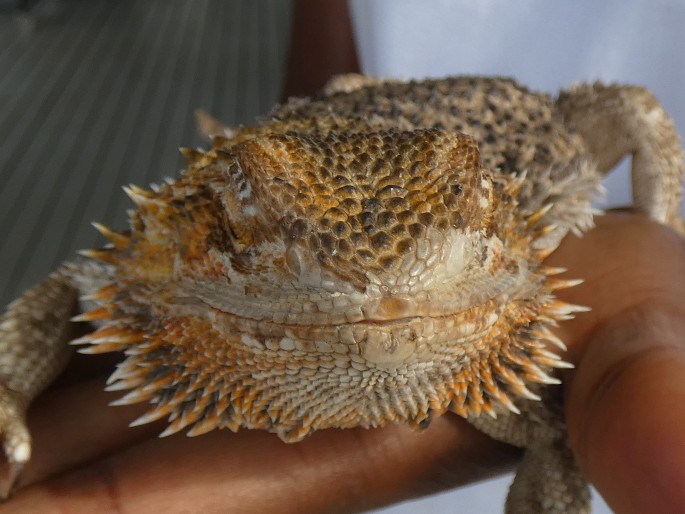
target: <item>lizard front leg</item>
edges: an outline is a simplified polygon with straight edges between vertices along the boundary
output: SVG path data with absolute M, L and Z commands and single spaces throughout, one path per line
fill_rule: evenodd
M 31 438 L 26 425 L 26 411 L 31 401 L 63 370 L 72 352 L 67 343 L 71 336 L 70 318 L 74 313 L 77 302 L 77 290 L 72 281 L 67 267 L 62 267 L 10 304 L 0 319 L 0 433 L 9 468 L 5 476 L 0 478 L 0 496 L 7 498 L 23 466 L 31 457 Z
M 632 155 L 632 174 L 633 202 L 636 210 L 685 234 L 685 227 L 680 212 L 683 174 L 685 168 L 680 139 L 675 124 L 655 97 L 642 87 L 619 85 L 605 85 L 596 83 L 592 85 L 580 85 L 560 94 L 556 103 L 566 122 L 581 135 L 600 172 L 606 173 L 626 155 Z
M 489 416 L 469 417 L 469 422 L 477 428 L 497 440 L 526 449 L 523 459 L 518 465 L 515 478 L 507 496 L 505 512 L 509 514 L 588 514 L 591 510 L 591 498 L 588 483 L 581 471 L 568 444 L 567 428 L 563 418 L 561 392 L 558 387 L 544 387 L 536 393 L 541 395 L 541 400 L 526 399 L 519 402 L 520 414 L 504 410 L 498 413 L 496 419 Z

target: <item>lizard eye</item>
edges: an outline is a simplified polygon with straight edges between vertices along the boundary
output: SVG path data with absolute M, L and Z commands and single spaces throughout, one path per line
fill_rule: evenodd
M 286 265 L 295 276 L 300 276 L 302 269 L 302 257 L 300 251 L 296 245 L 291 245 L 286 251 L 285 255 Z

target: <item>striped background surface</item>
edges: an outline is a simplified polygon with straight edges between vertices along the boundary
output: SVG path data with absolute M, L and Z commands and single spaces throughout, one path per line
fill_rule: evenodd
M 230 125 L 246 123 L 267 112 L 280 97 L 289 42 L 292 7 L 290 0 L 145 0 L 42 0 L 28 13 L 0 14 L 0 235 L 0 304 L 5 304 L 79 249 L 102 243 L 102 239 L 88 223 L 96 220 L 120 229 L 126 225 L 126 209 L 132 206 L 120 187 L 131 182 L 144 187 L 167 176 L 175 176 L 183 165 L 177 147 L 203 144 L 196 131 L 192 112 L 200 107 Z

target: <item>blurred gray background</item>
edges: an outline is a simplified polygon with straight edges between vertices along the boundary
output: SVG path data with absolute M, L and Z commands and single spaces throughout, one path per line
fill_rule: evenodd
M 97 220 L 114 227 L 125 227 L 126 209 L 132 206 L 120 186 L 133 183 L 144 187 L 167 176 L 175 176 L 183 165 L 177 147 L 204 144 L 196 132 L 193 111 L 200 107 L 230 125 L 249 123 L 279 100 L 282 91 L 290 34 L 292 2 L 285 0 L 143 0 L 44 0 L 25 2 L 27 10 L 11 9 L 16 2 L 0 2 L 0 198 L 0 300 L 3 305 L 79 249 L 103 243 L 89 222 Z

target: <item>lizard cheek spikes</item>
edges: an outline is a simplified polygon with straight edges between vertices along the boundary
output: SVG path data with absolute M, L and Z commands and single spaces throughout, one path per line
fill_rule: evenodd
M 553 207 L 553 203 L 548 203 L 529 216 L 526 220 L 526 229 L 529 231 L 533 229 L 549 212 Z
M 590 311 L 589 307 L 582 306 L 571 304 L 558 300 L 554 300 L 544 305 L 541 311 L 541 313 L 554 319 L 560 321 L 573 319 L 575 314 Z
M 156 421 L 165 417 L 168 417 L 174 409 L 173 405 L 166 404 L 154 409 L 139 417 L 130 423 L 128 427 L 134 427 L 139 426 Z
M 127 329 L 123 329 L 113 326 L 106 326 L 83 337 L 71 341 L 69 344 L 76 345 L 88 344 L 89 346 L 78 350 L 79 353 L 88 354 L 93 354 L 104 353 L 121 350 L 131 345 L 139 343 L 143 341 L 144 337 L 142 333 Z
M 76 322 L 85 322 L 96 321 L 100 320 L 111 319 L 112 315 L 108 309 L 104 307 L 100 307 L 85 313 L 83 313 L 72 317 L 69 321 Z
M 546 277 L 547 276 L 554 276 L 560 274 L 561 274 L 567 271 L 567 269 L 562 267 L 546 267 L 542 270 Z
M 147 191 L 134 185 L 130 185 L 121 187 L 138 208 L 140 213 L 145 217 L 147 223 L 151 223 L 155 225 L 152 218 L 156 218 L 156 223 L 159 223 L 170 215 L 171 211 L 170 205 L 160 196 L 151 191 Z
M 537 259 L 541 261 L 545 259 L 550 255 L 553 253 L 556 248 L 556 246 L 551 246 L 553 247 L 547 247 L 539 249 L 536 249 L 535 256 L 536 254 Z
M 120 288 L 115 284 L 109 284 L 90 294 L 82 295 L 81 298 L 82 301 L 87 301 L 104 302 L 112 299 L 116 293 Z
M 570 279 L 566 280 L 558 279 L 547 279 L 546 285 L 549 289 L 554 290 L 564 289 L 576 286 L 582 284 L 584 281 L 581 279 Z M 576 312 L 582 312 L 581 310 Z
M 178 149 L 183 156 L 185 160 L 187 166 L 192 167 L 197 166 L 199 167 L 211 161 L 205 152 L 191 148 L 187 147 L 182 147 Z
M 551 343 L 563 351 L 567 350 L 566 346 L 560 338 L 555 335 L 546 327 L 542 326 L 535 328 L 531 333 L 531 335 L 541 341 L 547 341 Z
M 561 368 L 570 369 L 575 368 L 573 364 L 563 361 L 560 356 L 548 351 L 541 349 L 537 354 L 537 362 L 546 367 L 553 368 Z M 561 382 L 553 377 L 547 377 L 548 381 L 542 383 L 557 384 Z
M 134 204 L 140 208 L 150 206 L 154 204 L 155 200 L 153 196 L 150 192 L 144 190 L 132 184 L 128 186 L 122 186 L 122 188 L 127 195 L 134 203 Z
M 83 250 L 79 250 L 78 254 L 91 259 L 99 260 L 106 263 L 114 265 L 118 263 L 118 259 L 116 257 L 114 253 L 111 249 L 87 249 Z
M 461 368 L 453 378 L 452 398 L 449 407 L 451 411 L 465 418 L 482 416 L 483 412 L 493 418 L 497 418 L 497 412 L 502 408 L 518 414 L 519 410 L 512 399 L 521 398 L 540 400 L 539 396 L 531 392 L 526 386 L 526 382 L 548 384 L 556 384 L 560 383 L 557 379 L 544 373 L 541 368 L 548 367 L 547 362 L 558 363 L 559 357 L 516 340 L 502 343 L 502 349 L 488 356 L 484 355 L 474 360 L 467 369 Z M 526 352 L 523 347 L 528 347 Z
M 138 388 L 133 390 L 124 396 L 109 403 L 113 406 L 120 406 L 129 405 L 146 401 L 150 400 L 154 397 L 152 392 L 143 392 L 142 388 Z
M 131 240 L 129 236 L 125 234 L 113 231 L 104 225 L 93 221 L 92 225 L 118 249 L 122 249 L 130 245 Z
M 217 413 L 213 413 L 196 422 L 192 427 L 186 434 L 190 437 L 194 437 L 202 435 L 215 429 L 218 427 L 221 420 L 221 417 Z

